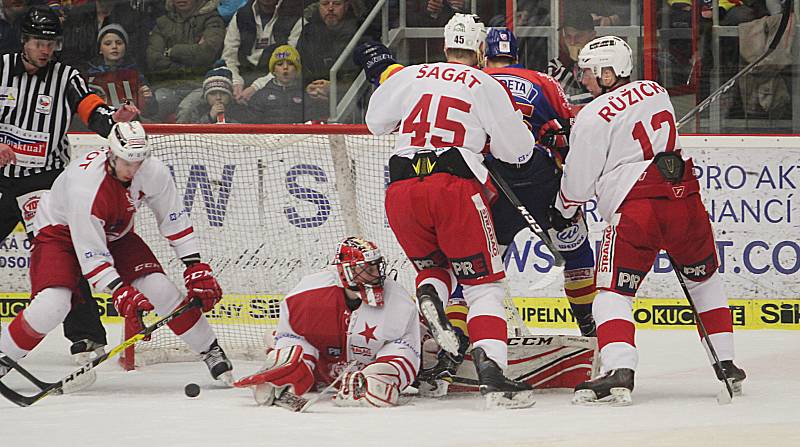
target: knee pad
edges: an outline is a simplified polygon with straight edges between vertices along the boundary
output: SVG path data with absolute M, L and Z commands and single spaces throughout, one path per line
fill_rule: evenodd
M 60 287 L 52 287 L 40 291 L 34 298 L 24 312 L 25 319 L 29 326 L 38 333 L 45 334 L 49 333 L 65 319 L 71 308 L 72 293 L 68 288 Z
M 133 281 L 132 285 L 146 296 L 155 308 L 156 312 L 160 315 L 165 315 L 175 309 L 182 302 L 184 298 L 173 282 L 164 274 L 160 273 L 153 273 L 140 277 Z

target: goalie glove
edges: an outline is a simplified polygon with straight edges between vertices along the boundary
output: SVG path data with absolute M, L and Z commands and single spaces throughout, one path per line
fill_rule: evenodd
M 183 273 L 185 284 L 188 294 L 187 301 L 197 298 L 201 300 L 203 312 L 209 312 L 222 299 L 222 291 L 217 281 L 212 274 L 211 268 L 207 263 L 198 262 L 188 266 Z
M 252 386 L 256 402 L 260 405 L 271 405 L 276 398 L 288 387 L 294 394 L 301 395 L 307 392 L 314 383 L 314 376 L 309 366 L 303 360 L 303 350 L 301 346 L 297 345 L 270 351 L 263 368 L 258 372 L 234 383 L 234 387 L 243 388 Z
M 389 407 L 398 405 L 400 392 L 398 384 L 400 383 L 399 371 L 393 365 L 383 362 L 377 362 L 369 365 L 359 371 L 347 373 L 343 378 L 338 392 L 334 399 L 334 405 L 339 406 Z

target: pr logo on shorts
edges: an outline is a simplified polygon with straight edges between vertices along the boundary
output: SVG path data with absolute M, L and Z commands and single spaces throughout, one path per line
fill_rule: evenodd
M 681 267 L 681 273 L 690 280 L 699 281 L 703 280 L 711 275 L 717 268 L 715 255 L 712 255 L 696 264 L 686 264 Z
M 635 295 L 645 275 L 644 272 L 620 268 L 618 268 L 617 271 L 615 285 L 615 289 L 620 292 Z
M 465 258 L 451 259 L 451 263 L 454 274 L 458 279 L 476 279 L 485 276 L 489 274 L 484 256 L 479 253 L 479 254 Z

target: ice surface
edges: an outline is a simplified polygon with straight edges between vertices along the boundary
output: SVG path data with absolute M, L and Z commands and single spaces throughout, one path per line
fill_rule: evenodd
M 621 408 L 571 406 L 569 391 L 541 392 L 533 409 L 481 411 L 477 394 L 436 401 L 409 397 L 406 406 L 390 409 L 335 408 L 327 399 L 313 407 L 310 413 L 298 414 L 274 407 L 256 407 L 248 390 L 216 388 L 202 363 L 157 364 L 134 372 L 124 372 L 113 360 L 99 368 L 97 383 L 87 390 L 69 395 L 48 397 L 29 408 L 19 408 L 0 397 L 0 446 L 27 447 L 93 446 L 148 447 L 207 446 L 415 446 L 503 446 L 691 446 L 800 446 L 800 333 L 792 331 L 741 331 L 736 333 L 737 364 L 748 372 L 743 395 L 727 406 L 719 406 L 714 398 L 722 385 L 715 378 L 694 331 L 640 331 L 636 334 L 641 358 L 631 407 Z M 45 380 L 56 380 L 75 369 L 68 355 L 68 343 L 56 329 L 22 364 Z M 31 395 L 35 389 L 14 373 L 3 379 L 3 383 Z M 193 400 L 184 396 L 183 388 L 190 381 L 201 385 L 201 395 Z M 235 362 L 236 377 L 258 369 L 255 362 Z M 119 327 L 110 325 L 111 339 L 118 340 Z

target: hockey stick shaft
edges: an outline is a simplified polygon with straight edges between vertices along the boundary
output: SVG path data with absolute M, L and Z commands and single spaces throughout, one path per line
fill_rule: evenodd
M 559 267 L 565 265 L 565 260 L 555 246 L 552 240 L 549 236 L 536 221 L 533 216 L 516 195 L 505 179 L 495 171 L 491 165 L 487 163 L 486 167 L 492 180 L 493 180 L 497 187 L 508 199 L 511 204 L 516 208 L 531 230 L 548 248 L 554 258 L 554 264 Z
M 717 100 L 734 85 L 736 81 L 753 70 L 777 48 L 785 33 L 792 10 L 793 0 L 786 0 L 783 13 L 777 30 L 767 49 L 755 60 L 746 66 L 702 101 L 679 120 L 676 124 L 676 128 L 679 129 L 698 114 L 704 111 L 709 105 Z
M 732 386 L 722 366 L 716 351 L 711 341 L 708 333 L 688 289 L 678 266 L 674 259 L 669 255 L 667 256 L 678 279 L 681 287 L 686 298 L 689 303 L 693 313 L 702 338 L 706 343 L 711 354 L 714 362 L 720 372 L 724 383 L 730 397 L 732 398 L 734 393 Z
M 37 394 L 30 396 L 24 396 L 12 390 L 0 382 L 0 394 L 19 406 L 26 407 L 32 405 L 50 394 L 55 394 L 60 392 L 73 381 L 92 370 L 110 358 L 114 357 L 136 343 L 181 315 L 190 310 L 201 306 L 202 304 L 198 299 L 194 299 L 179 307 L 168 315 L 160 319 L 150 326 L 144 328 L 137 333 L 109 351 L 87 363 L 69 375 L 54 383 L 50 383 Z M 17 370 L 24 376 L 36 384 L 31 378 L 36 378 L 16 362 L 6 357 L 2 360 L 7 363 L 13 368 Z M 47 383 L 40 380 L 39 383 Z

